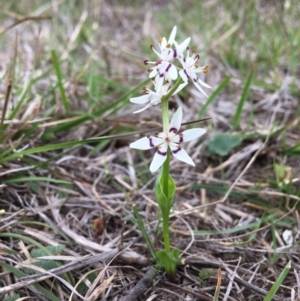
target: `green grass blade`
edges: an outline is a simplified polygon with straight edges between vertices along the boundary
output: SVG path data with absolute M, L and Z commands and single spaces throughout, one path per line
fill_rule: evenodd
M 291 147 L 284 151 L 286 152 L 283 152 L 289 155 L 296 156 L 300 156 L 300 143 L 299 143 L 295 144 L 295 145 Z
M 289 261 L 273 285 L 268 293 L 264 299 L 264 301 L 271 301 L 275 295 L 280 286 L 286 277 L 290 270 L 291 266 L 291 261 Z
M 142 233 L 144 239 L 147 245 L 149 251 L 154 261 L 156 261 L 156 255 L 150 239 L 145 229 L 143 220 L 142 220 L 141 216 L 140 216 L 138 211 L 136 205 L 131 206 L 133 207 L 134 216 L 135 216 L 138 227 Z
M 15 178 L 12 178 L 4 180 L 2 182 L 7 184 L 8 183 L 14 183 L 31 182 L 48 182 L 60 184 L 73 184 L 70 182 L 65 180 L 61 180 L 52 178 L 44 177 L 19 177 Z
M 244 104 L 246 101 L 254 75 L 255 72 L 253 68 L 250 72 L 244 87 L 241 98 L 238 105 L 236 112 L 233 118 L 233 129 L 236 130 L 240 122 L 244 105 Z
M 202 118 L 202 117 L 205 113 L 208 107 L 215 99 L 221 92 L 224 88 L 229 83 L 230 77 L 226 77 L 216 89 L 210 96 L 207 100 L 206 102 L 201 109 L 198 115 L 198 118 Z
M 31 244 L 44 251 L 46 254 L 51 255 L 52 255 L 47 248 L 46 248 L 41 244 L 33 239 L 24 235 L 16 233 L 4 232 L 6 233 L 0 233 L 0 237 L 3 237 L 14 238 L 18 239 L 22 241 L 25 241 Z
M 149 78 L 140 83 L 134 88 L 127 92 L 114 102 L 104 105 L 99 109 L 91 114 L 85 114 L 87 113 L 82 114 L 77 118 L 71 120 L 70 122 L 61 124 L 57 126 L 52 129 L 47 130 L 47 134 L 52 133 L 54 134 L 63 131 L 68 130 L 71 128 L 90 120 L 95 119 L 106 113 L 108 111 L 112 109 L 111 114 L 118 111 L 122 105 L 123 105 L 127 102 L 129 102 L 129 98 L 140 90 L 144 86 L 149 82 Z
M 60 64 L 56 55 L 55 50 L 51 50 L 51 55 L 53 64 L 56 74 L 58 82 L 58 86 L 60 91 L 61 97 L 62 102 L 64 107 L 67 114 L 69 113 L 69 105 L 65 92 L 62 81 L 62 77 L 61 73 Z
M 49 291 L 43 287 L 39 284 L 33 284 L 33 287 L 38 291 L 45 295 L 49 300 L 54 301 L 60 301 L 60 299 L 58 298 Z M 0 266 L 2 266 L 2 267 L 15 275 L 20 278 L 22 277 L 26 277 L 27 275 L 16 268 L 8 264 L 1 262 L 0 261 Z

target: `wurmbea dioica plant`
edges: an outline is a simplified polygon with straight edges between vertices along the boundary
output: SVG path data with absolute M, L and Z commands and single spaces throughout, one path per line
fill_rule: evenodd
M 135 149 L 146 150 L 153 148 L 157 149 L 150 165 L 150 171 L 155 172 L 160 169 L 155 186 L 155 194 L 160 210 L 160 214 L 162 218 L 163 228 L 164 250 L 157 251 L 155 256 L 163 265 L 169 277 L 173 279 L 177 263 L 180 263 L 179 258 L 179 250 L 175 249 L 171 250 L 169 231 L 169 217 L 175 194 L 176 186 L 169 172 L 171 154 L 177 159 L 194 166 L 194 163 L 192 159 L 181 146 L 184 143 L 198 138 L 204 134 L 207 130 L 200 128 L 189 129 L 182 132 L 179 132 L 183 117 L 182 108 L 179 107 L 169 123 L 169 115 L 168 106 L 169 98 L 180 91 L 188 84 L 188 80 L 191 79 L 197 89 L 207 96 L 201 86 L 208 88 L 211 87 L 198 78 L 197 73 L 208 73 L 208 67 L 199 67 L 197 63 L 199 56 L 192 51 L 191 56 L 188 46 L 190 42 L 190 38 L 185 39 L 180 45 L 175 40 L 177 29 L 175 25 L 168 40 L 164 37 L 159 40 L 158 50 L 151 46 L 154 52 L 158 57 L 158 61 L 144 61 L 145 65 L 154 65 L 149 70 L 149 77 L 153 79 L 154 89 L 144 88 L 144 95 L 130 99 L 131 103 L 146 105 L 141 109 L 133 113 L 139 113 L 157 104 L 161 104 L 162 114 L 163 132 L 159 133 L 154 136 L 149 135 L 130 144 L 130 147 Z M 148 245 L 153 250 L 148 237 L 145 237 Z M 175 63 L 175 59 L 182 65 L 179 68 Z

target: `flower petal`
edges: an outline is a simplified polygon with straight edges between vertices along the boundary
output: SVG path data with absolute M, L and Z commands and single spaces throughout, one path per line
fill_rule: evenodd
M 145 107 L 141 109 L 134 112 L 132 113 L 134 114 L 139 113 L 145 110 L 150 107 L 151 107 L 160 103 L 161 101 L 160 99 L 157 99 L 150 101 Z
M 166 69 L 166 71 L 171 79 L 174 80 L 176 80 L 178 76 L 177 68 L 173 65 L 174 64 L 169 63 Z
M 203 81 L 198 78 L 197 82 L 203 86 L 207 88 L 211 88 L 211 86 L 207 84 Z
M 172 140 L 172 142 L 179 143 L 187 142 L 192 140 L 196 139 L 206 133 L 206 129 L 200 128 L 192 128 L 194 129 L 189 129 L 175 136 Z
M 164 96 L 160 94 L 162 93 L 160 93 L 163 85 L 164 79 L 164 75 L 161 76 L 161 74 L 158 74 L 156 77 L 155 83 L 156 82 L 155 88 L 156 92 L 162 96 Z
M 185 40 L 179 45 L 176 48 L 173 53 L 173 56 L 174 58 L 177 57 L 183 53 L 183 51 L 185 51 L 187 47 L 190 42 L 191 38 L 190 37 Z
M 194 162 L 193 161 L 189 155 L 187 154 L 185 150 L 178 145 L 172 143 L 171 142 L 170 147 L 172 151 L 172 154 L 178 159 L 184 162 L 193 166 L 195 166 Z
M 165 161 L 167 157 L 167 153 L 168 145 L 165 143 L 161 145 L 161 146 L 156 152 L 152 161 L 150 165 L 150 171 L 153 172 L 157 171 L 162 165 Z
M 149 74 L 149 78 L 153 78 L 156 77 L 157 73 L 158 75 L 158 71 L 156 67 L 152 69 L 152 70 Z
M 174 95 L 181 91 L 188 83 L 188 82 L 184 83 L 179 85 L 179 86 L 172 95 Z
M 188 80 L 188 75 L 185 69 L 181 70 L 180 69 L 179 74 L 180 76 L 184 82 L 187 82 Z
M 197 89 L 203 94 L 207 97 L 208 97 L 208 96 L 200 86 L 197 81 L 193 81 L 194 84 Z
M 174 116 L 173 116 L 169 126 L 169 132 L 178 132 L 180 128 L 182 120 L 182 107 L 178 107 L 177 111 L 175 112 Z
M 155 147 L 161 145 L 164 141 L 163 139 L 151 136 L 146 136 L 148 137 L 144 137 L 130 144 L 129 147 L 131 148 L 143 150 L 147 150 Z
M 137 97 L 130 98 L 130 102 L 137 104 L 144 104 L 150 101 L 150 96 L 151 95 L 148 94 L 144 95 Z
M 177 27 L 175 26 L 174 26 L 170 35 L 168 42 L 171 46 L 174 42 L 177 31 Z

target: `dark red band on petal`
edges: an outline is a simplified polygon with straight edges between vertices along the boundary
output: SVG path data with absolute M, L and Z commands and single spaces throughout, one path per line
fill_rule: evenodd
M 173 132 L 176 133 L 179 131 L 174 127 L 173 127 L 169 129 L 169 132 Z
M 179 135 L 180 138 L 179 143 L 182 143 L 184 141 L 183 136 L 183 134 L 181 132 Z
M 166 156 L 167 154 L 167 152 L 163 152 L 158 149 L 157 152 L 159 154 L 163 156 Z
M 149 144 L 151 147 L 155 147 L 154 146 L 151 136 L 147 136 L 147 137 L 149 140 Z
M 166 71 L 167 73 L 170 69 L 172 65 L 173 64 L 169 64 L 166 69 Z
M 181 149 L 181 147 L 179 145 L 177 149 L 172 151 L 173 155 L 174 154 L 178 153 Z
M 174 49 L 173 52 L 173 57 L 176 58 L 177 56 L 177 49 Z

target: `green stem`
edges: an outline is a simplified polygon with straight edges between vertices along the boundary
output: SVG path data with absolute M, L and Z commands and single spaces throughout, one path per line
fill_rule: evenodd
M 163 217 L 163 231 L 164 247 L 165 251 L 169 254 L 171 252 L 170 243 L 169 225 L 169 214 L 164 216 Z
M 166 95 L 162 98 L 161 102 L 162 108 L 163 130 L 165 133 L 168 132 L 169 128 L 169 99 L 182 82 L 181 78 L 178 78 L 178 79 L 175 84 Z M 164 193 L 168 200 L 169 198 L 169 177 L 170 155 L 170 150 L 168 147 L 167 153 L 167 157 L 162 167 L 162 188 Z M 162 216 L 163 222 L 163 234 L 165 250 L 168 253 L 172 252 L 171 251 L 170 247 L 169 224 L 169 212 L 163 212 Z

